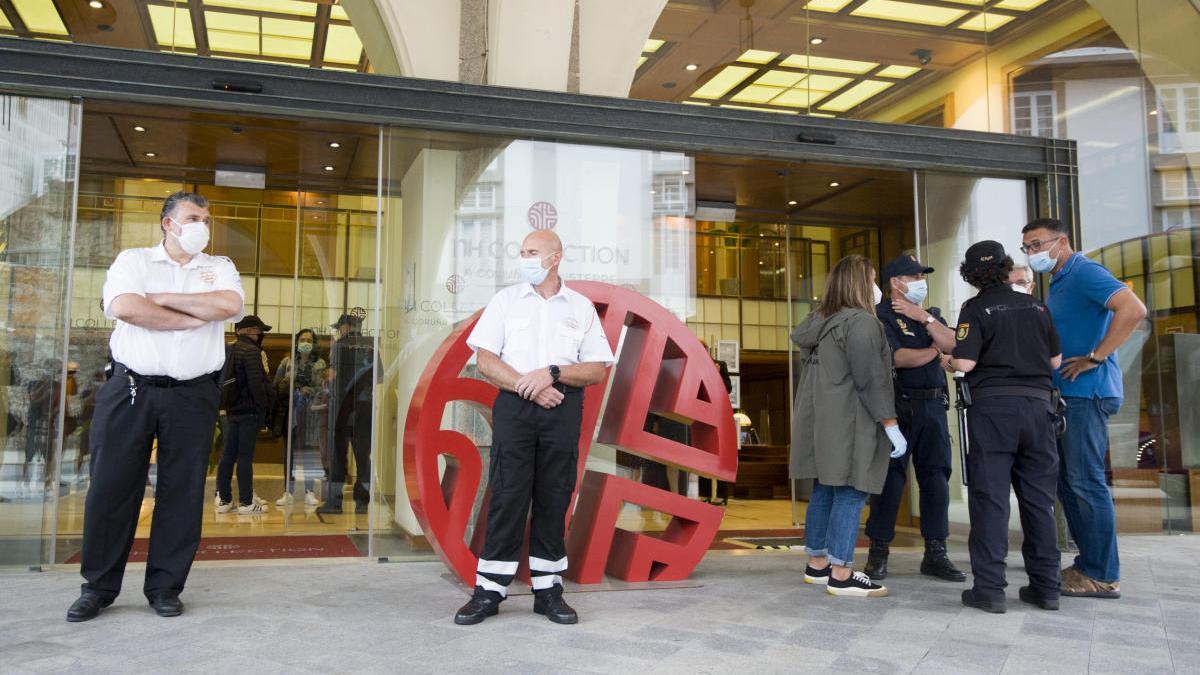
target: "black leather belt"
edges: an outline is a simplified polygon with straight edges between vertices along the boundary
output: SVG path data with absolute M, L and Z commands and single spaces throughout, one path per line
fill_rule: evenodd
M 140 385 L 165 388 L 193 386 L 207 381 L 212 382 L 218 377 L 218 372 L 210 373 L 187 380 L 180 380 L 167 376 L 151 376 L 139 374 L 120 363 L 115 363 L 113 375 L 121 377 L 130 376 Z
M 974 400 L 989 398 L 1018 396 L 1033 398 L 1050 402 L 1052 398 L 1052 390 L 1029 386 L 991 386 L 982 388 L 972 389 L 972 396 Z
M 946 390 L 942 388 L 922 389 L 898 388 L 898 393 L 904 398 L 920 400 L 937 400 L 946 396 Z
M 581 392 L 583 388 L 567 385 L 558 381 L 551 386 L 559 391 L 564 394 L 568 394 Z

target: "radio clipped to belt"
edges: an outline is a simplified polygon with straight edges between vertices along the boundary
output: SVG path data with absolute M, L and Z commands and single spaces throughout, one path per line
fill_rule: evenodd
M 1067 429 L 1067 407 L 1059 389 L 1054 387 L 1051 396 L 1051 401 L 1053 420 L 1053 427 L 1056 438 L 1063 438 Z

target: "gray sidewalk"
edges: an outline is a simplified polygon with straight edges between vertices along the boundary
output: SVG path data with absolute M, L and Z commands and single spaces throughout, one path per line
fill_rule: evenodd
M 894 552 L 890 599 L 837 599 L 801 582 L 804 557 L 800 552 L 711 553 L 694 576 L 704 587 L 645 591 L 570 593 L 567 598 L 582 613 L 579 626 L 557 626 L 532 613 L 529 595 L 510 598 L 499 615 L 476 627 L 455 627 L 450 616 L 466 597 L 444 579 L 437 563 L 306 562 L 197 564 L 184 595 L 186 614 L 173 620 L 155 617 L 140 594 L 142 566 L 129 568 L 126 593 L 96 621 L 66 624 L 64 611 L 77 595 L 78 571 L 68 566 L 51 572 L 0 574 L 0 672 L 243 672 L 255 674 L 317 672 L 568 672 L 791 673 L 812 671 L 954 673 L 1200 672 L 1200 537 L 1123 537 L 1123 598 L 1115 601 L 1064 598 L 1061 612 L 1043 612 L 1016 601 L 1016 587 L 1024 583 L 1019 557 L 1010 559 L 1009 613 L 995 616 L 960 606 L 961 585 L 929 580 L 917 574 L 920 553 Z M 966 566 L 964 545 L 956 544 L 951 555 Z

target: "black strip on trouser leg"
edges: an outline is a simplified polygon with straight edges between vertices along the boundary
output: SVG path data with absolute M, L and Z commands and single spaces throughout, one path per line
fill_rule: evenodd
M 561 583 L 560 574 L 567 566 L 564 538 L 565 519 L 575 481 L 580 420 L 582 416 L 582 393 L 567 394 L 562 404 L 548 411 L 509 392 L 502 392 L 497 398 L 493 411 L 494 429 L 489 480 L 490 498 L 485 540 L 477 569 L 476 587 L 503 595 L 515 574 L 532 505 L 529 556 L 535 590 L 544 590 Z

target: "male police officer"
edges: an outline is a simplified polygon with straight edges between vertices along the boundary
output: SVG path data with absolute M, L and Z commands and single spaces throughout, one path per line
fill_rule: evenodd
M 67 621 L 91 620 L 118 595 L 143 500 L 151 449 L 157 438 L 157 482 L 144 587 L 144 593 L 158 616 L 178 616 L 182 611 L 180 596 L 200 539 L 207 464 L 217 419 L 219 398 L 217 378 L 225 359 L 223 322 L 242 318 L 243 292 L 238 273 L 230 259 L 203 254 L 208 243 L 210 218 L 206 199 L 196 194 L 178 191 L 166 198 L 161 211 L 162 242 L 154 247 L 121 251 L 108 271 L 103 290 L 105 316 L 117 321 L 109 343 L 114 362 L 111 377 L 96 394 L 91 436 L 92 450 L 91 483 L 85 505 L 81 573 L 86 580 L 80 597 L 68 610 Z
M 949 581 L 963 582 L 967 576 L 954 566 L 946 554 L 945 541 L 949 534 L 948 510 L 951 452 L 946 413 L 946 377 L 939 358 L 954 348 L 954 333 L 945 323 L 936 307 L 925 310 L 921 306 L 927 295 L 926 275 L 935 271 L 908 255 L 903 255 L 884 265 L 880 281 L 886 295 L 875 309 L 893 351 L 895 371 L 896 410 L 901 430 L 908 443 L 909 452 L 899 459 L 891 460 L 882 493 L 873 497 L 865 531 L 871 543 L 865 573 L 875 580 L 886 579 L 889 546 L 895 535 L 895 524 L 906 481 L 909 457 L 912 456 L 920 495 L 921 532 L 925 542 L 925 553 L 920 569 L 920 573 Z
M 1030 585 L 1020 588 L 1019 599 L 1047 610 L 1059 609 L 1059 556 L 1054 508 L 1058 461 L 1055 445 L 1052 374 L 1062 361 L 1058 335 L 1046 307 L 1031 296 L 1013 290 L 1009 282 L 1013 262 L 997 241 L 983 241 L 969 247 L 960 270 L 963 279 L 980 290 L 978 295 L 965 303 L 961 311 L 951 367 L 965 373 L 973 405 L 968 409 L 969 449 L 967 468 L 970 479 L 968 501 L 971 526 L 969 545 L 974 586 L 962 593 L 962 604 L 995 613 L 1005 612 L 1005 561 L 1008 551 L 1009 487 L 1016 493 L 1024 538 L 1022 553 Z
M 374 383 L 374 369 L 377 365 L 373 339 L 362 334 L 363 310 L 353 310 L 343 315 L 331 327 L 337 330 L 338 337 L 331 350 L 329 367 L 333 380 L 330 405 L 330 428 L 333 434 L 330 480 L 326 502 L 316 510 L 323 514 L 339 514 L 343 512 L 343 487 L 347 476 L 349 451 L 353 450 L 356 468 L 355 482 L 352 490 L 356 514 L 367 514 L 370 497 L 372 418 Z
M 531 503 L 529 562 L 535 596 L 534 611 L 559 624 L 575 624 L 578 614 L 562 599 L 561 573 L 568 568 L 564 539 L 565 518 L 575 484 L 584 388 L 603 379 L 606 366 L 615 360 L 594 307 L 588 299 L 567 287 L 557 273 L 562 257 L 562 241 L 550 230 L 538 230 L 526 236 L 521 248 L 521 282 L 498 293 L 488 304 L 466 343 L 477 352 L 479 372 L 501 389 L 493 408 L 493 442 L 488 483 L 491 493 L 484 546 L 479 559 L 474 596 L 455 615 L 455 623 L 470 626 L 496 614 L 517 569 Z

